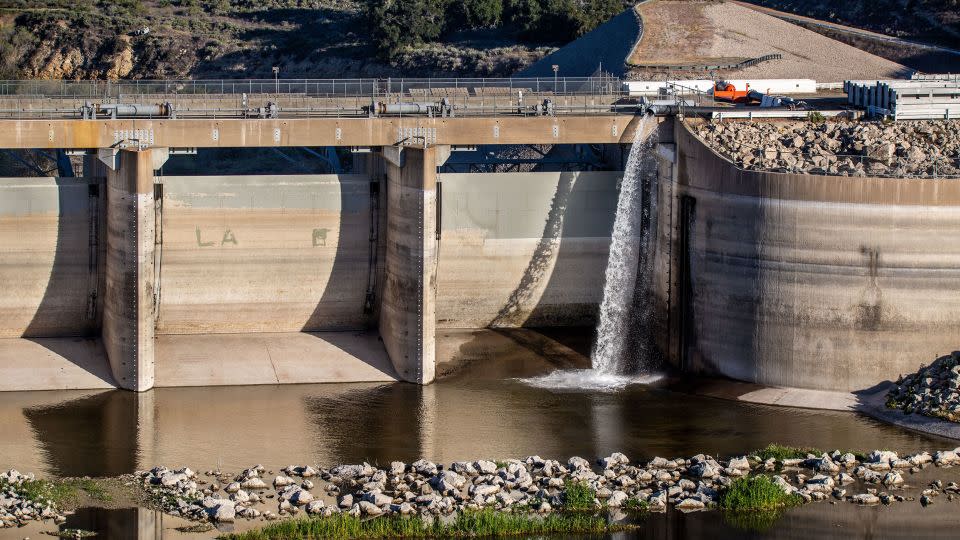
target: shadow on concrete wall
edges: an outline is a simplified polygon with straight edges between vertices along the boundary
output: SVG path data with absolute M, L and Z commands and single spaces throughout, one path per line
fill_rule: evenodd
M 680 356 L 685 369 L 704 374 L 723 374 L 737 379 L 749 381 L 756 379 L 751 358 L 741 357 L 736 351 L 757 351 L 759 337 L 753 327 L 764 319 L 764 301 L 766 296 L 762 285 L 779 276 L 779 272 L 770 273 L 770 269 L 764 267 L 761 249 L 764 245 L 762 230 L 766 214 L 773 210 L 772 205 L 761 203 L 758 199 L 739 205 L 736 211 L 718 217 L 709 208 L 719 203 L 712 197 L 706 196 L 695 200 L 695 209 L 680 226 L 688 228 L 686 252 L 678 254 L 687 265 L 681 270 L 685 295 L 680 300 L 681 315 Z M 736 242 L 736 253 L 716 251 L 728 242 Z M 729 343 L 735 351 L 709 345 L 711 341 Z M 718 283 L 720 276 L 728 276 L 737 283 Z M 682 168 L 680 183 L 688 185 L 689 179 L 683 178 L 685 172 Z M 789 355 L 784 355 L 783 362 L 790 362 Z
M 112 476 L 136 471 L 138 451 L 138 398 L 135 393 L 117 390 L 109 390 L 94 395 L 47 406 L 25 409 L 23 413 L 33 431 L 44 459 L 49 465 L 50 473 L 57 476 Z
M 654 283 L 657 278 L 656 267 L 659 228 L 668 224 L 661 222 L 659 208 L 660 204 L 669 205 L 671 201 L 658 201 L 659 189 L 659 171 L 657 167 L 657 160 L 652 153 L 644 158 L 647 162 L 641 170 L 641 183 L 639 208 L 641 212 L 639 237 L 638 268 L 634 282 L 632 301 L 632 308 L 629 313 L 627 328 L 629 332 L 625 349 L 629 354 L 624 365 L 626 373 L 639 373 L 653 369 L 663 364 L 663 353 L 657 346 L 658 338 L 656 332 L 664 329 L 656 323 L 662 314 L 658 312 Z
M 370 247 L 379 224 L 378 220 L 381 183 L 372 181 L 367 183 L 345 182 L 342 176 L 338 176 L 340 200 L 339 221 L 335 238 L 324 233 L 322 240 L 314 236 L 314 241 L 329 245 L 334 241 L 336 246 L 332 269 L 326 286 L 313 312 L 302 328 L 302 332 L 317 336 L 363 362 L 394 378 L 399 378 L 385 353 L 381 355 L 371 351 L 364 345 L 370 345 L 372 340 L 359 340 L 351 336 L 337 335 L 336 331 L 371 332 L 376 323 L 375 316 L 377 299 L 371 296 L 368 291 L 357 295 L 356 283 L 373 286 L 376 279 L 377 266 L 384 263 L 376 260 L 376 250 Z M 350 313 L 349 320 L 342 321 L 343 313 Z M 358 275 L 358 268 L 366 267 L 366 272 Z M 378 339 L 375 346 L 383 346 Z M 380 362 L 381 358 L 387 359 L 386 363 Z
M 104 214 L 106 203 L 104 178 L 99 177 L 86 179 L 70 178 L 57 178 L 58 206 L 56 247 L 50 275 L 43 297 L 31 321 L 24 330 L 22 336 L 94 375 L 109 384 L 114 385 L 106 355 L 99 337 L 104 285 L 103 260 L 105 254 L 104 245 L 106 236 Z
M 553 197 L 541 237 L 519 282 L 493 320 L 488 323 L 488 327 L 510 327 L 523 326 L 527 315 L 522 311 L 522 307 L 529 302 L 538 285 L 546 276 L 551 261 L 558 252 L 561 245 L 561 239 L 567 208 L 570 202 L 576 177 L 574 174 L 562 173 Z
M 58 208 L 56 248 L 51 272 L 44 295 L 31 321 L 22 333 L 24 338 L 40 337 L 89 336 L 96 335 L 99 329 L 98 319 L 100 254 L 99 249 L 101 234 L 101 215 L 105 201 L 102 182 L 71 178 L 57 178 Z
M 335 244 L 336 248 L 331 271 L 327 284 L 313 312 L 303 326 L 302 331 L 307 332 L 338 330 L 361 330 L 367 325 L 356 325 L 356 319 L 365 319 L 364 294 L 355 294 L 355 285 L 360 280 L 366 284 L 367 274 L 357 275 L 357 268 L 366 267 L 368 272 L 373 272 L 372 261 L 368 261 L 371 217 L 376 205 L 367 203 L 367 198 L 373 199 L 368 183 L 348 182 L 341 176 L 336 176 L 339 184 L 340 210 L 336 235 L 331 235 L 324 229 L 315 229 L 313 239 L 315 246 Z M 350 313 L 351 322 L 342 320 L 343 313 Z
M 577 173 L 566 172 L 561 174 L 538 244 L 519 282 L 488 327 L 514 327 L 563 326 L 591 324 L 596 320 L 597 304 L 568 302 L 563 299 L 571 286 L 595 278 L 584 274 L 582 265 L 594 256 L 593 250 L 608 243 L 612 229 L 616 204 L 616 191 L 592 189 L 596 186 L 584 181 L 578 181 Z M 524 308 L 542 286 L 543 291 L 536 306 L 528 311 Z M 603 274 L 596 277 L 602 284 Z M 593 211 L 599 207 L 601 211 Z

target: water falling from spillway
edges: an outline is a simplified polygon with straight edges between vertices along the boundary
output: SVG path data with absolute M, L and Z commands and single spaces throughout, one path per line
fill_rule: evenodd
M 652 137 L 642 139 L 647 130 L 647 123 L 654 119 L 654 115 L 647 115 L 642 118 L 629 154 L 621 184 L 608 258 L 596 340 L 591 357 L 593 369 L 603 374 L 626 375 L 631 368 L 631 363 L 626 350 L 631 334 L 630 323 L 638 272 L 653 260 L 648 254 L 651 237 L 651 226 L 643 227 L 644 220 L 655 219 L 655 205 L 656 185 L 650 186 L 647 192 L 650 199 L 647 205 L 643 204 L 643 183 Z M 645 279 L 650 275 L 647 271 L 640 275 Z
M 650 129 L 649 123 L 655 121 L 653 114 L 640 118 L 621 181 L 600 309 L 596 341 L 591 356 L 592 369 L 580 370 L 557 370 L 545 376 L 526 379 L 526 383 L 543 388 L 589 390 L 615 390 L 634 383 L 649 383 L 661 378 L 658 374 L 642 373 L 646 363 L 646 342 L 636 339 L 636 331 L 648 328 L 651 311 L 646 295 L 652 273 L 656 213 L 657 175 L 648 170 L 652 160 L 649 155 L 653 137 L 644 138 Z M 640 303 L 634 302 L 640 292 Z M 629 350 L 635 344 L 640 350 Z M 649 176 L 649 184 L 643 184 Z M 637 290 L 638 285 L 645 290 Z

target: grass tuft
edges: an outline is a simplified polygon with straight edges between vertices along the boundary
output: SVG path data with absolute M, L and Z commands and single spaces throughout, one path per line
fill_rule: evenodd
M 807 118 L 809 122 L 816 124 L 820 124 L 825 123 L 826 119 L 824 115 L 818 111 L 813 111 L 807 114 Z
M 634 497 L 629 499 L 625 502 L 623 507 L 628 510 L 636 512 L 646 512 L 649 508 L 649 503 L 645 500 Z
M 0 480 L 0 489 L 12 488 L 19 496 L 36 503 L 44 504 L 48 501 L 61 506 L 67 503 L 75 501 L 79 498 L 81 492 L 85 492 L 92 498 L 99 501 L 109 501 L 110 497 L 105 488 L 95 480 L 88 478 L 70 478 L 50 480 L 43 479 L 31 480 L 26 480 L 18 484 L 13 485 Z
M 71 539 L 87 538 L 97 536 L 96 532 L 80 529 L 67 528 L 59 531 L 46 531 L 45 534 L 62 538 Z
M 801 459 L 806 458 L 807 454 L 819 455 L 823 453 L 821 450 L 810 447 L 795 447 L 776 444 L 773 443 L 762 449 L 752 453 L 764 461 L 771 458 L 779 460 L 788 459 Z
M 731 511 L 773 511 L 800 504 L 802 499 L 798 495 L 785 493 L 769 476 L 759 475 L 760 476 L 737 478 L 720 496 L 719 507 Z
M 564 508 L 567 510 L 581 511 L 586 510 L 594 510 L 594 502 L 596 495 L 595 491 L 585 482 L 566 481 L 564 489 Z
M 460 538 L 492 536 L 516 536 L 564 533 L 577 534 L 595 534 L 628 529 L 629 525 L 609 523 L 604 519 L 595 515 L 558 513 L 540 517 L 532 514 L 514 514 L 499 512 L 492 509 L 460 512 L 452 521 L 446 522 L 435 520 L 428 522 L 417 516 L 409 517 L 393 515 L 364 520 L 350 515 L 340 514 L 324 518 L 314 518 L 280 521 L 256 530 L 220 535 L 219 540 L 342 540 L 420 538 Z

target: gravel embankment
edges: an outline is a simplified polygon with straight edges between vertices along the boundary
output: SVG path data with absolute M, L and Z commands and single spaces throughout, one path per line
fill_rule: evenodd
M 675 71 L 652 69 L 638 70 L 635 75 L 640 79 L 685 78 L 807 78 L 825 82 L 837 82 L 850 79 L 887 79 L 907 76 L 911 71 L 904 66 L 791 23 L 749 8 L 726 2 L 710 3 L 663 0 L 644 4 L 639 9 L 644 25 L 643 36 L 631 59 L 633 64 L 702 65 L 719 64 L 777 53 L 783 55 L 782 60 L 774 60 L 737 70 L 726 70 L 718 74 L 705 71 Z
M 742 6 L 725 2 L 711 5 L 704 11 L 717 31 L 707 54 L 720 57 L 741 55 L 751 57 L 774 53 L 783 54 L 783 60 L 767 62 L 739 70 L 730 76 L 741 78 L 810 78 L 825 82 L 834 82 L 852 79 L 883 79 L 901 77 L 909 74 L 910 70 L 901 65 L 866 52 L 793 24 Z
M 847 176 L 867 176 L 924 177 L 960 175 L 960 121 L 923 121 L 886 124 L 879 122 L 840 121 L 812 122 L 774 122 L 722 121 L 693 125 L 694 132 L 711 147 L 744 169 Z

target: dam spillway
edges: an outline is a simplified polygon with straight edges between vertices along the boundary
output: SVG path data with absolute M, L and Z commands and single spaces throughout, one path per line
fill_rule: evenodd
M 383 220 L 382 185 L 367 174 L 332 175 L 158 176 L 153 282 L 156 384 L 162 386 L 356 380 L 392 380 L 396 376 L 377 333 L 386 245 Z M 494 321 L 520 283 L 525 282 L 523 297 L 499 325 L 591 325 L 603 282 L 590 277 L 603 273 L 620 172 L 445 173 L 440 176 L 442 189 L 439 253 L 434 261 L 437 328 L 481 328 Z M 102 334 L 106 272 L 104 179 L 94 178 L 22 178 L 0 180 L 4 203 L 0 232 L 6 247 L 0 268 L 8 284 L 0 316 L 0 349 L 36 367 L 56 361 L 88 371 L 73 382 L 79 387 L 106 384 L 110 377 Z M 532 254 L 544 237 L 544 225 L 560 192 L 565 201 L 559 215 L 564 218 L 549 241 L 558 247 L 539 267 L 529 268 Z M 26 388 L 45 389 L 60 378 L 43 379 L 44 369 L 34 369 Z
M 439 328 L 595 325 L 625 150 L 639 127 L 638 115 L 571 111 L 557 116 L 364 118 L 72 120 L 8 120 L 18 127 L 0 135 L 0 144 L 11 147 L 99 147 L 120 136 L 122 145 L 87 155 L 81 178 L 11 178 L 2 180 L 0 275 L 7 284 L 0 302 L 0 365 L 4 390 L 215 385 L 349 381 L 432 381 L 438 361 L 434 339 Z M 716 375 L 765 384 L 839 390 L 864 389 L 951 351 L 958 331 L 960 267 L 953 238 L 960 199 L 956 179 L 841 176 L 744 170 L 714 151 L 690 129 L 697 120 L 663 116 L 650 126 L 659 141 L 649 151 L 656 164 L 656 229 L 641 277 L 650 293 L 648 326 L 653 356 L 683 372 Z M 199 147 L 330 145 L 366 147 L 349 175 L 164 175 L 161 170 L 171 147 L 194 144 Z M 455 144 L 592 144 L 609 149 L 607 171 L 453 173 L 443 167 Z

